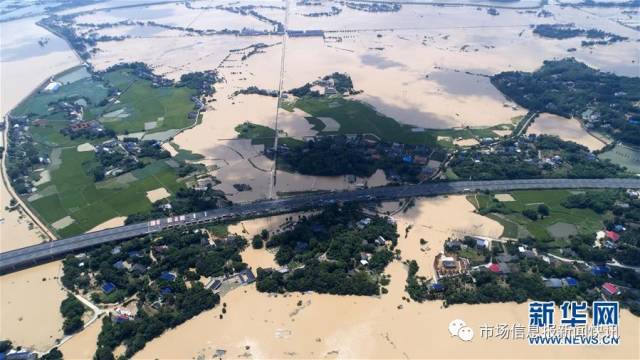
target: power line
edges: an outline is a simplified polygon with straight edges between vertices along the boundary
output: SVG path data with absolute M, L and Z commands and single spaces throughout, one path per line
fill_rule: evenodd
M 274 144 L 274 155 L 272 169 L 270 178 L 269 195 L 269 199 L 273 199 L 277 193 L 275 190 L 277 183 L 277 165 L 278 143 L 278 120 L 280 111 L 280 107 L 282 99 L 283 86 L 284 78 L 287 36 L 289 13 L 289 0 L 285 0 L 285 15 L 283 27 L 283 35 L 281 59 L 277 103 L 275 121 L 274 127 L 275 131 Z

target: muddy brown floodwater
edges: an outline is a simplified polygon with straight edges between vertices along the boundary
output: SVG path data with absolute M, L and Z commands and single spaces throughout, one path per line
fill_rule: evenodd
M 385 270 L 391 277 L 389 293 L 380 297 L 335 296 L 310 293 L 298 293 L 276 296 L 257 292 L 253 285 L 237 288 L 221 299 L 227 304 L 227 313 L 220 320 L 221 307 L 205 312 L 148 344 L 135 358 L 142 359 L 162 358 L 167 359 L 192 358 L 201 355 L 210 359 L 218 349 L 225 350 L 227 358 L 249 357 L 256 358 L 464 358 L 502 359 L 517 358 L 638 358 L 637 338 L 640 321 L 626 310 L 622 312 L 621 324 L 622 344 L 614 347 L 539 347 L 534 350 L 523 341 L 483 339 L 478 336 L 468 344 L 450 336 L 447 329 L 449 322 L 455 319 L 464 319 L 479 335 L 482 324 L 528 324 L 527 305 L 512 303 L 476 305 L 457 305 L 445 309 L 440 302 L 415 303 L 403 300 L 406 275 L 406 268 L 401 262 L 395 261 Z M 472 212 L 474 207 L 462 196 L 419 199 L 412 209 L 394 216 L 401 236 L 398 245 L 404 259 L 418 260 L 423 275 L 429 277 L 432 273 L 431 264 L 446 238 L 453 235 L 473 234 L 498 237 L 502 230 L 500 224 Z M 250 249 L 243 258 L 253 267 L 273 265 L 272 255 L 265 250 Z M 247 236 L 256 233 L 264 227 L 277 228 L 286 217 L 243 222 Z M 426 246 L 420 246 L 420 237 L 428 241 Z M 391 210 L 397 203 L 385 205 Z M 410 225 L 407 238 L 404 230 Z M 242 224 L 234 230 L 242 229 Z

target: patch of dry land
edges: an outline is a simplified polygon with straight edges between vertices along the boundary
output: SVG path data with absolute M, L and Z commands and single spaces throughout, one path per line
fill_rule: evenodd
M 57 261 L 6 275 L 0 276 L 0 339 L 10 339 L 14 344 L 45 351 L 55 344 L 55 340 L 63 338 L 62 327 L 63 320 L 59 311 L 60 302 L 67 296 L 58 280 L 61 269 L 61 262 Z
M 531 134 L 538 134 L 555 135 L 566 141 L 572 141 L 585 146 L 591 151 L 600 150 L 607 144 L 598 138 L 592 135 L 583 128 L 578 120 L 574 118 L 566 118 L 548 113 L 544 113 L 539 115 L 529 127 L 526 131 Z
M 165 199 L 171 195 L 165 188 L 160 188 L 149 191 L 146 192 L 146 195 L 150 202 L 154 203 L 155 202 L 159 200 Z
M 227 358 L 249 357 L 254 358 L 464 358 L 469 357 L 489 359 L 518 357 L 523 358 L 637 358 L 640 321 L 626 310 L 622 312 L 621 325 L 622 345 L 614 347 L 541 347 L 534 350 L 523 341 L 482 339 L 477 335 L 473 341 L 465 343 L 450 335 L 447 329 L 449 322 L 455 319 L 464 319 L 479 335 L 482 324 L 517 323 L 527 325 L 527 304 L 513 304 L 459 305 L 443 309 L 440 302 L 408 303 L 402 299 L 407 271 L 402 263 L 395 261 L 386 269 L 391 278 L 389 293 L 380 297 L 333 296 L 311 293 L 274 296 L 257 292 L 253 285 L 239 288 L 225 295 L 222 301 L 227 303 L 227 313 L 219 320 L 220 308 L 205 312 L 148 344 L 135 358 L 139 359 L 212 357 L 217 350 L 225 350 Z M 398 246 L 404 259 L 417 259 L 425 276 L 431 276 L 433 259 L 448 236 L 469 233 L 497 237 L 503 230 L 498 223 L 474 213 L 472 205 L 462 196 L 418 200 L 415 207 L 395 216 L 401 236 Z M 267 250 L 251 251 L 265 253 L 260 257 L 242 255 L 252 267 L 271 265 Z M 285 221 L 286 217 L 256 223 L 242 222 L 250 235 L 269 223 Z M 420 246 L 419 238 L 427 239 L 428 245 Z M 385 204 L 385 210 L 396 208 L 396 204 Z M 404 236 L 405 230 L 410 224 L 408 236 Z
M 114 218 L 113 218 L 102 223 L 98 225 L 90 230 L 88 231 L 91 232 L 98 231 L 116 227 L 123 226 L 125 223 L 126 217 L 122 216 Z

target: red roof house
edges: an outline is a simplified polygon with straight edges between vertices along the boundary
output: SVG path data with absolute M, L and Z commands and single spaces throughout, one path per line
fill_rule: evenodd
M 501 271 L 500 267 L 497 263 L 493 263 L 487 267 L 492 272 L 496 273 L 500 273 Z
M 619 241 L 620 235 L 614 231 L 606 231 L 606 234 L 607 238 L 615 242 Z
M 620 292 L 619 288 L 615 285 L 611 283 L 607 282 L 602 285 L 602 289 L 604 290 L 607 295 L 611 296 L 618 295 Z

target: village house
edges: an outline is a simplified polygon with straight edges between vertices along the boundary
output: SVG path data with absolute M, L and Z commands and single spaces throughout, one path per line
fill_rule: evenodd
M 435 272 L 439 278 L 455 276 L 460 275 L 467 272 L 470 266 L 468 259 L 462 258 L 455 254 L 450 254 L 440 253 L 435 257 L 434 264 Z

